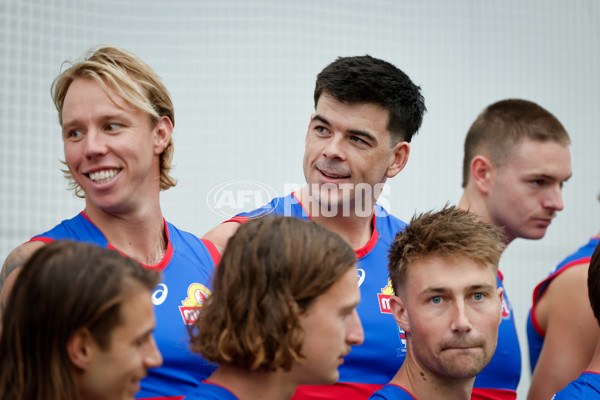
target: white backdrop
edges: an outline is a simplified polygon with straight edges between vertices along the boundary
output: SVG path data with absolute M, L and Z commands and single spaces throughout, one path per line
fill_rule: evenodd
M 415 213 L 459 201 L 463 137 L 477 114 L 489 103 L 508 97 L 525 98 L 539 103 L 560 118 L 572 137 L 573 177 L 564 188 L 565 208 L 542 241 L 515 241 L 506 252 L 501 266 L 519 325 L 524 364 L 519 396 L 524 399 L 530 380 L 524 326 L 534 284 L 545 276 L 562 257 L 575 250 L 600 229 L 600 205 L 595 197 L 600 190 L 600 135 L 596 134 L 600 124 L 600 2 L 593 0 L 510 0 L 506 1 L 454 0 L 399 1 L 395 0 L 306 0 L 299 2 L 268 0 L 255 1 L 151 0 L 0 0 L 0 230 L 0 255 L 3 259 L 13 247 L 81 210 L 83 202 L 71 196 L 59 171 L 62 148 L 59 123 L 50 98 L 50 85 L 64 60 L 77 58 L 90 47 L 106 44 L 128 48 L 150 64 L 163 78 L 175 101 L 175 157 L 178 186 L 162 194 L 163 211 L 168 219 L 180 227 L 201 235 L 224 218 L 210 209 L 206 197 L 219 184 L 230 181 L 253 181 L 282 195 L 286 187 L 303 184 L 302 168 L 303 140 L 313 107 L 312 95 L 316 73 L 338 56 L 369 54 L 390 61 L 405 71 L 423 89 L 428 109 L 422 129 L 413 141 L 411 157 L 405 170 L 390 182 L 390 191 L 386 198 L 393 213 L 406 221 Z M 244 209 L 255 207 L 250 201 Z

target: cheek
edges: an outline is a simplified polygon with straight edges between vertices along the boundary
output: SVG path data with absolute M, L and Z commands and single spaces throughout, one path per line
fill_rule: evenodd
M 73 163 L 78 152 L 76 150 L 76 146 L 72 143 L 65 143 L 63 147 L 64 149 L 64 153 L 65 161 L 68 165 Z

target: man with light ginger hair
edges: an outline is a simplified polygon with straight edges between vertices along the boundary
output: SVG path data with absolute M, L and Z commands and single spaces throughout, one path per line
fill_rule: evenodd
M 569 148 L 570 138 L 560 121 L 550 112 L 533 102 L 519 99 L 507 99 L 492 104 L 485 108 L 470 127 L 465 140 L 462 185 L 465 190 L 457 207 L 474 212 L 482 221 L 502 228 L 506 236 L 505 241 L 507 245 L 517 238 L 542 239 L 557 212 L 563 209 L 562 186 L 571 177 L 571 164 Z M 503 300 L 503 318 L 499 330 L 498 350 L 489 364 L 477 377 L 473 392 L 473 399 L 516 400 L 516 390 L 521 376 L 521 353 L 512 308 L 505 289 Z M 499 272 L 498 284 L 503 287 L 502 276 Z
M 371 399 L 401 400 L 406 399 L 450 399 L 463 400 L 470 399 L 475 377 L 491 360 L 495 350 L 502 309 L 502 288 L 497 287 L 496 275 L 500 257 L 505 247 L 501 231 L 496 227 L 477 221 L 474 214 L 451 207 L 446 207 L 438 212 L 430 212 L 414 217 L 406 229 L 397 235 L 390 251 L 388 268 L 395 295 L 390 298 L 390 307 L 399 326 L 406 334 L 406 359 L 390 383 L 374 394 Z

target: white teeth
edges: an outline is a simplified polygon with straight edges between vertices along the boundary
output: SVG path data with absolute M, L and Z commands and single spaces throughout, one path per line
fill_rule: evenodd
M 113 169 L 111 170 L 104 170 L 96 172 L 90 173 L 89 175 L 90 179 L 96 183 L 105 183 L 107 182 L 119 173 L 120 169 Z

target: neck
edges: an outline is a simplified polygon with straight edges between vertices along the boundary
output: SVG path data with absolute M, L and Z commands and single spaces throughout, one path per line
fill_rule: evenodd
M 475 377 L 463 379 L 447 379 L 435 374 L 423 367 L 417 364 L 408 353 L 406 358 L 400 369 L 390 383 L 403 387 L 413 395 L 416 399 L 439 400 L 470 400 Z
M 87 204 L 84 211 L 89 218 L 100 230 L 111 245 L 129 257 L 143 264 L 150 265 L 156 265 L 163 257 L 167 247 L 167 240 L 162 213 L 159 206 L 141 209 L 134 213 L 112 213 Z
M 292 383 L 288 373 L 281 370 L 270 372 L 250 372 L 244 369 L 229 365 L 220 365 L 209 378 L 208 381 L 223 386 L 233 393 L 240 400 L 289 400 L 294 394 L 297 388 L 297 384 Z
M 595 372 L 600 373 L 600 341 L 599 341 L 596 347 L 595 352 L 591 361 L 586 370 Z
M 304 208 L 309 214 L 312 220 L 323 226 L 329 230 L 339 234 L 354 250 L 359 249 L 366 245 L 373 233 L 373 223 L 374 213 L 373 209 L 368 215 L 358 215 L 350 210 L 347 216 L 342 212 L 338 212 L 331 216 L 326 216 L 321 213 L 311 213 L 312 208 L 319 210 L 320 206 L 317 204 L 309 193 L 307 184 L 297 193 Z
M 488 210 L 485 200 L 481 194 L 469 186 L 466 187 L 457 206 L 457 208 L 464 210 L 469 211 L 478 216 L 478 220 L 491 225 L 498 226 L 492 218 Z M 508 245 L 515 237 L 509 237 L 507 231 L 507 237 L 504 244 Z

